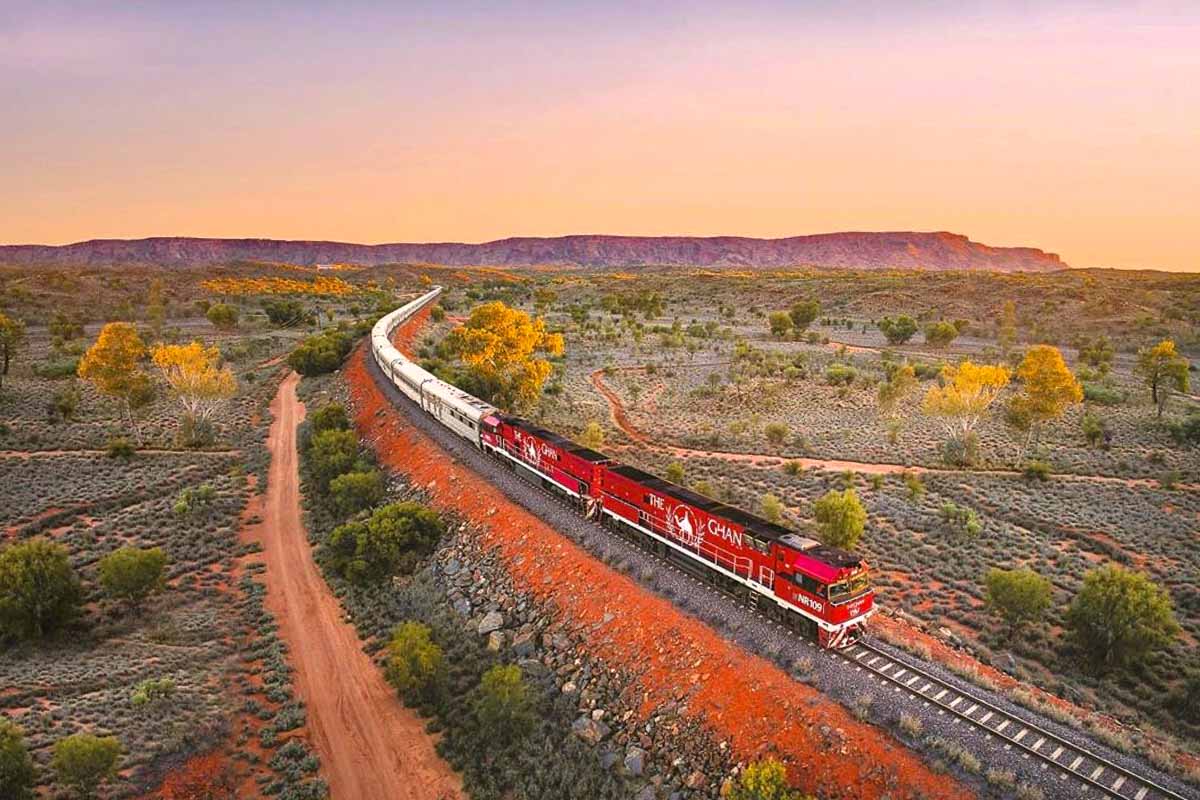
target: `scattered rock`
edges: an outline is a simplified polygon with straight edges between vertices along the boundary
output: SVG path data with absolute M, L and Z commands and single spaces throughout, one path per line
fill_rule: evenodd
M 487 649 L 494 652 L 498 652 L 504 648 L 505 640 L 505 635 L 503 631 L 493 631 L 488 634 Z
M 576 720 L 572 725 L 572 732 L 591 745 L 595 746 L 609 735 L 610 731 L 609 727 L 603 723 L 592 719 L 587 715 Z
M 632 746 L 627 751 L 623 763 L 625 770 L 632 776 L 639 777 L 643 774 L 647 752 L 636 746 Z
M 489 611 L 483 618 L 479 624 L 478 629 L 478 634 L 485 635 L 498 630 L 503 627 L 504 621 L 503 616 L 497 611 Z

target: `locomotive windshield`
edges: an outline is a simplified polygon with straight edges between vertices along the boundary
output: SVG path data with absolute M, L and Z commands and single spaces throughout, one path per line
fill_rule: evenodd
M 866 592 L 871 587 L 868 573 L 864 571 L 848 579 L 829 586 L 829 598 L 831 602 L 837 603 L 849 600 Z

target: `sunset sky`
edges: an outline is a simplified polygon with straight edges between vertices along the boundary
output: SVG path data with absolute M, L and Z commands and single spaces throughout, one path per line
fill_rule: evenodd
M 1029 245 L 1060 253 L 1071 265 L 1200 270 L 1200 3 L 908 2 L 432 2 L 427 4 L 266 2 L 55 3 L 2 0 L 0 9 L 0 243 L 65 243 L 84 239 L 176 235 L 390 241 L 482 241 L 509 236 L 587 233 L 783 236 L 846 230 L 951 230 L 992 245 Z

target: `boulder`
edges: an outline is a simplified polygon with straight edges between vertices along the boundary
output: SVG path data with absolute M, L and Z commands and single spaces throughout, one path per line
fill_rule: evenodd
M 643 773 L 645 765 L 646 752 L 638 747 L 635 746 L 628 748 L 623 763 L 625 769 L 631 776 L 640 777 Z
M 503 631 L 493 631 L 488 634 L 487 643 L 487 649 L 494 652 L 498 652 L 504 648 L 505 640 L 505 635 Z
M 609 727 L 600 721 L 593 720 L 588 715 L 577 719 L 572 725 L 572 732 L 577 736 L 589 744 L 596 745 L 611 733 Z
M 489 611 L 480 622 L 478 628 L 479 635 L 485 635 L 498 630 L 503 626 L 504 620 L 501 614 L 496 611 Z

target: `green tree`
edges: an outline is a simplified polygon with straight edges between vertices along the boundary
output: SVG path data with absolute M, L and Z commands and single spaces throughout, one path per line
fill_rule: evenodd
M 489 669 L 482 677 L 474 704 L 475 712 L 482 728 L 492 737 L 504 736 L 510 738 L 520 738 L 532 730 L 535 722 L 533 699 L 517 665 L 496 665 Z
M 309 377 L 328 373 L 338 369 L 353 348 L 354 338 L 348 331 L 332 328 L 320 333 L 308 337 L 287 356 L 287 365 L 301 375 Z
M 407 621 L 395 628 L 387 648 L 385 674 L 388 681 L 407 699 L 430 699 L 435 696 L 445 676 L 443 651 L 432 639 L 432 632 L 429 626 L 413 621 Z
M 822 541 L 828 545 L 852 550 L 864 531 L 867 513 L 858 498 L 854 488 L 848 488 L 842 491 L 831 490 L 814 503 L 813 508 Z
M 1094 664 L 1103 668 L 1121 668 L 1137 666 L 1145 661 L 1152 652 L 1170 646 L 1181 629 L 1175 619 L 1169 594 L 1143 574 L 1129 571 L 1117 565 L 1108 565 L 1088 572 L 1067 613 L 1067 622 L 1075 643 Z
M 811 798 L 792 788 L 788 784 L 786 767 L 774 757 L 749 764 L 732 784 L 728 796 L 728 800 L 811 800 Z
M 347 430 L 351 427 L 350 422 L 344 407 L 337 403 L 327 403 L 318 409 L 309 416 L 310 431 L 313 435 L 329 430 Z
M 422 558 L 431 553 L 445 532 L 444 523 L 435 511 L 416 502 L 398 502 L 376 509 L 368 520 L 350 522 L 335 528 L 331 535 L 329 544 L 335 569 L 350 581 L 360 583 L 379 580 L 396 574 L 410 574 Z
M 306 454 L 308 468 L 322 491 L 327 491 L 332 480 L 354 468 L 359 458 L 359 442 L 353 430 L 324 430 L 311 437 L 309 447 Z
M 25 326 L 22 320 L 9 317 L 0 311 L 0 388 L 3 388 L 4 378 L 9 374 L 10 364 L 17 351 L 24 341 L 25 335 Z
M 782 445 L 789 433 L 789 428 L 785 423 L 777 422 L 766 424 L 764 432 L 769 443 L 776 446 Z
M 1186 392 L 1189 387 L 1189 361 L 1177 352 L 1174 341 L 1166 339 L 1151 347 L 1139 350 L 1135 367 L 1135 372 L 1140 375 L 1151 389 L 1152 399 L 1157 409 L 1157 415 L 1161 417 L 1171 390 Z
M 206 312 L 206 317 L 210 323 L 220 330 L 231 330 L 237 327 L 239 319 L 239 311 L 235 306 L 224 303 L 217 303 L 210 306 Z
M 821 310 L 821 303 L 815 299 L 806 299 L 793 305 L 788 313 L 794 328 L 797 332 L 804 332 L 819 315 Z
M 39 538 L 10 545 L 0 552 L 0 636 L 22 639 L 43 637 L 75 618 L 79 610 L 82 594 L 78 579 L 70 563 L 67 548 Z
M 60 740 L 55 745 L 51 765 L 58 777 L 59 782 L 74 789 L 83 798 L 92 798 L 102 783 L 115 776 L 121 753 L 121 745 L 115 736 L 101 737 L 81 732 Z
M 987 602 L 990 608 L 1007 622 L 1010 636 L 1022 625 L 1040 620 L 1048 609 L 1052 599 L 1052 587 L 1050 581 L 1028 568 L 1012 570 L 993 568 L 986 573 L 985 580 Z
M 885 317 L 878 322 L 877 326 L 889 343 L 894 345 L 903 344 L 910 340 L 918 329 L 916 321 L 908 315 L 901 315 L 895 318 Z
M 151 595 L 162 590 L 165 584 L 165 569 L 168 561 L 166 553 L 160 548 L 141 549 L 131 546 L 124 546 L 101 559 L 98 566 L 99 581 L 106 595 L 111 598 L 128 602 L 135 610 L 140 611 L 143 602 Z
M 943 347 L 947 346 L 957 338 L 959 334 L 959 329 L 954 323 L 946 321 L 929 322 L 925 327 L 924 332 L 925 342 L 931 346 L 938 347 Z
M 27 800 L 34 797 L 33 788 L 37 775 L 35 767 L 24 738 L 24 733 L 21 727 L 10 720 L 0 717 L 0 796 L 6 800 Z
M 791 318 L 787 312 L 777 311 L 769 314 L 768 319 L 768 324 L 771 334 L 777 337 L 784 338 L 791 334 L 793 327 L 793 323 Z
M 580 443 L 585 447 L 593 449 L 597 449 L 603 446 L 604 442 L 604 431 L 600 424 L 592 420 L 586 424 L 579 437 Z
M 778 524 L 783 520 L 785 508 L 781 500 L 774 494 L 768 493 L 761 496 L 760 503 L 763 515 L 768 521 Z
M 333 479 L 329 485 L 329 494 L 339 513 L 344 517 L 351 516 L 382 501 L 386 493 L 386 489 L 381 473 L 377 470 L 347 472 Z
M 666 469 L 664 475 L 667 480 L 678 485 L 682 485 L 685 478 L 685 468 L 680 462 L 676 461 L 670 463 Z

